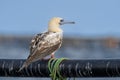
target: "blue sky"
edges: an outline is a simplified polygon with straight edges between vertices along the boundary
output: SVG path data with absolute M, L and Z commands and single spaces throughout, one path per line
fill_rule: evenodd
M 69 34 L 86 35 L 119 35 L 120 33 L 120 0 L 0 0 L 0 34 L 10 34 L 14 35 L 19 34 L 23 35 L 26 34 L 34 34 L 42 32 L 47 29 L 47 24 L 50 18 L 56 16 L 64 18 L 65 20 L 74 21 L 77 23 L 73 25 L 66 25 L 62 26 L 63 29 L 65 34 Z

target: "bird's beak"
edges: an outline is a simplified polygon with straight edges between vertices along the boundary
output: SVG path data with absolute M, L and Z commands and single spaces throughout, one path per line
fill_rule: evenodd
M 67 24 L 75 24 L 75 22 L 65 21 L 61 22 L 60 21 L 60 25 Z

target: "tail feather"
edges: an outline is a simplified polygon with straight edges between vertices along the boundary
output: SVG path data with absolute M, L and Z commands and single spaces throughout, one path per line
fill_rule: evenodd
M 20 69 L 17 71 L 19 72 L 25 68 L 26 67 L 27 67 L 26 63 L 24 63 Z
M 27 68 L 30 63 L 29 61 L 25 61 L 22 66 L 18 71 L 19 72 L 25 68 Z

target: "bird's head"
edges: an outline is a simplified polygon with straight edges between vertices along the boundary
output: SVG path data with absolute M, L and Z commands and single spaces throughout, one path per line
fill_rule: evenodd
M 59 17 L 55 17 L 51 19 L 48 24 L 48 31 L 53 32 L 62 32 L 62 28 L 61 30 L 60 25 L 67 24 L 74 24 L 76 22 L 72 22 L 64 21 L 64 19 Z

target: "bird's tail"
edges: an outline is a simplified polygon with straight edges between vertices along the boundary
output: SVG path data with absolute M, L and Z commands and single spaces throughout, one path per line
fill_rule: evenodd
M 22 66 L 18 71 L 19 72 L 25 68 L 28 67 L 29 63 L 30 64 L 28 60 L 24 62 Z

